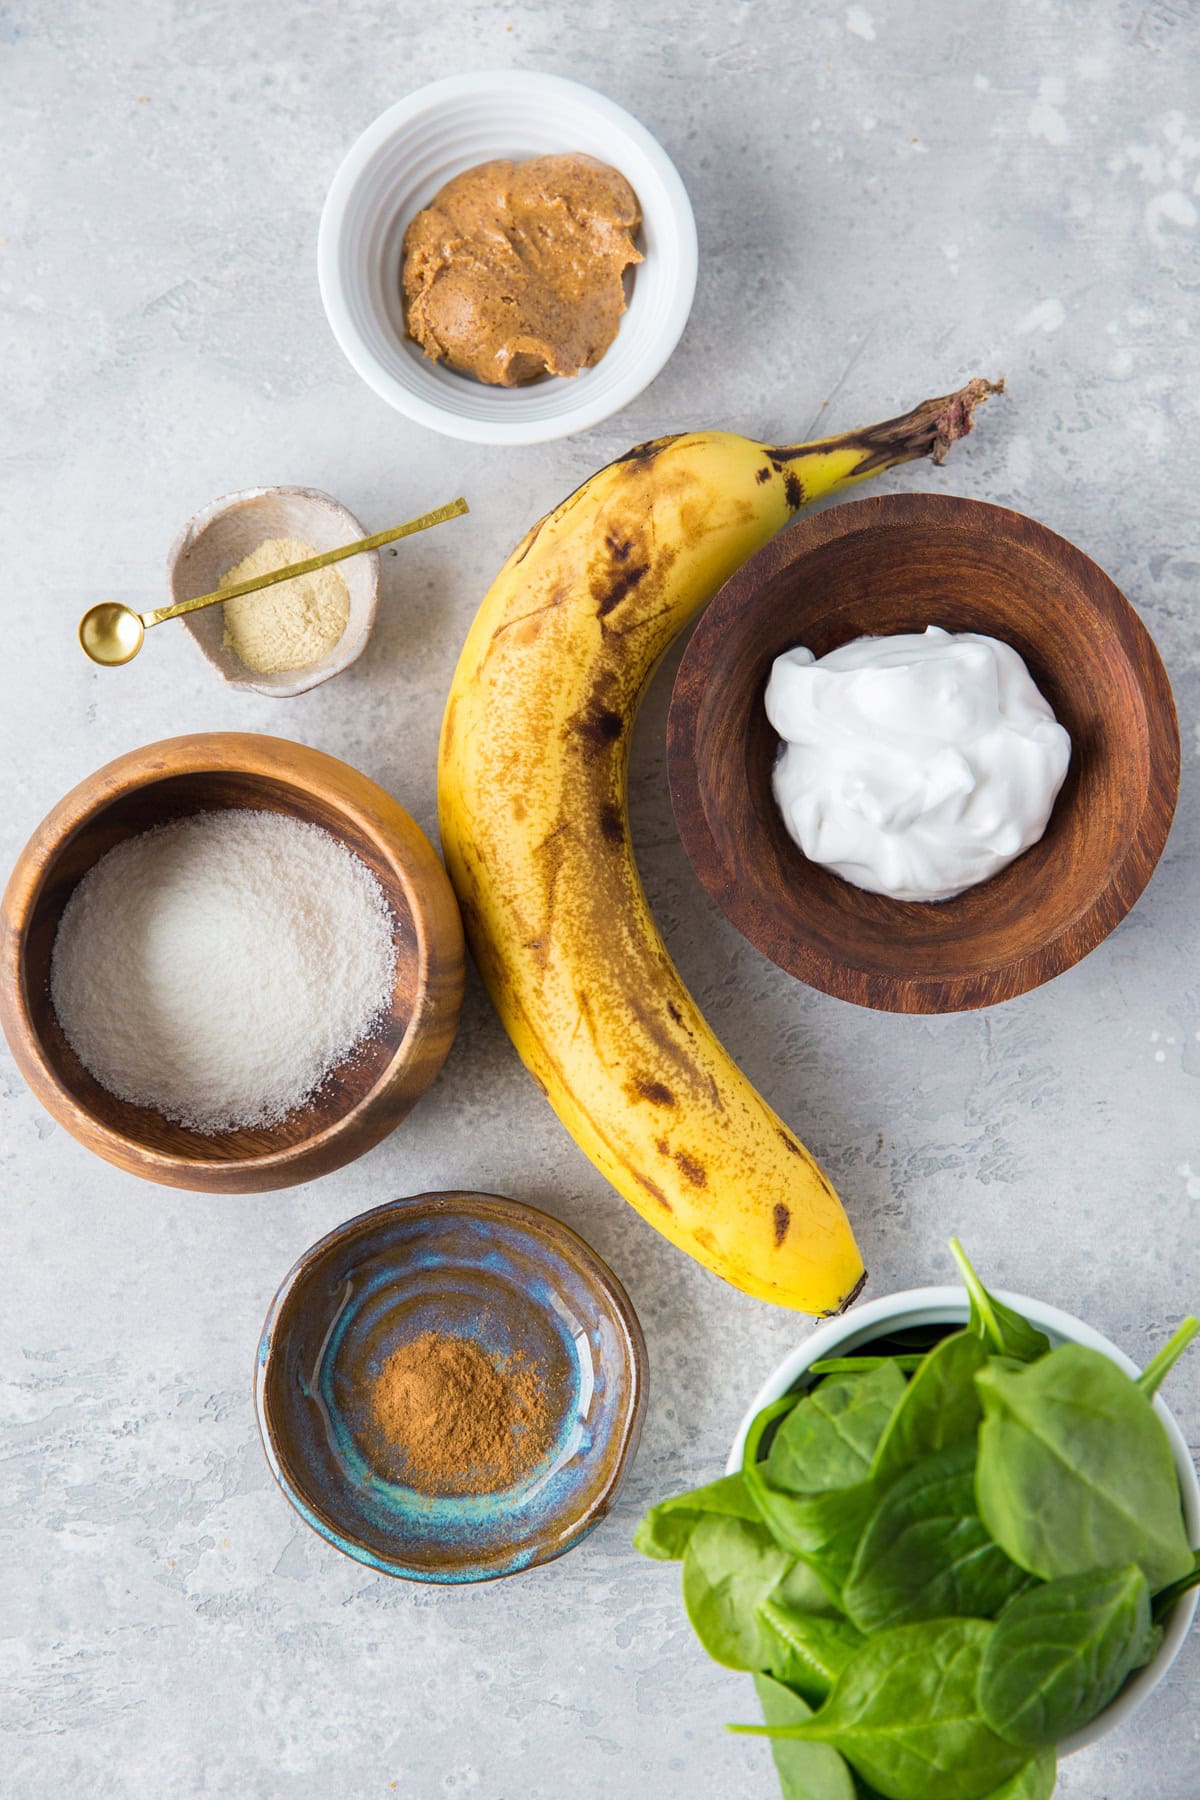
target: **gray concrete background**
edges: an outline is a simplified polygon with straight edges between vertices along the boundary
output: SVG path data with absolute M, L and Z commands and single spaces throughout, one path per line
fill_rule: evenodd
M 885 484 L 956 491 L 1023 508 L 1076 541 L 1113 573 L 1153 630 L 1174 681 L 1184 736 L 1184 796 L 1165 858 L 1142 904 L 1107 944 L 1053 986 L 985 1015 L 923 1022 L 868 1014 L 804 990 L 754 954 L 703 899 L 672 829 L 662 759 L 669 667 L 650 697 L 635 754 L 633 811 L 642 867 L 673 953 L 730 1048 L 839 1181 L 873 1270 L 872 1293 L 950 1276 L 944 1240 L 958 1230 L 987 1277 L 1081 1312 L 1141 1359 L 1200 1296 L 1197 592 L 1200 13 L 1195 0 L 867 1 L 867 5 L 599 0 L 586 6 L 59 0 L 7 0 L 0 8 L 0 604 L 13 636 L 1 668 L 2 864 L 65 789 L 119 751 L 183 728 L 273 730 L 329 749 L 384 783 L 432 831 L 438 717 L 461 639 L 494 570 L 533 519 L 629 442 L 679 427 L 721 422 L 778 440 L 882 418 L 973 373 L 1008 375 L 1010 390 L 944 472 L 910 469 Z M 0 1549 L 0 1792 L 15 1796 L 476 1796 L 478 1800 L 737 1800 L 774 1791 L 766 1751 L 722 1731 L 753 1707 L 748 1679 L 712 1666 L 689 1638 L 672 1569 L 635 1558 L 629 1532 L 649 1500 L 717 1473 L 748 1394 L 808 1326 L 727 1290 L 655 1236 L 591 1169 L 532 1088 L 473 978 L 457 1047 L 435 1088 L 400 1132 L 357 1165 L 304 1189 L 254 1200 L 176 1195 L 124 1177 L 76 1147 L 0 1060 Z M 540 1203 L 584 1232 L 627 1282 L 648 1336 L 654 1384 L 642 1453 L 615 1514 L 582 1549 L 549 1569 L 476 1591 L 435 1591 L 378 1579 L 312 1537 L 271 1485 L 255 1435 L 248 1377 L 260 1322 L 277 1281 L 312 1238 L 371 1203 L 438 1185 L 492 1188 Z M 702 271 L 690 328 L 664 375 L 623 415 L 571 442 L 512 452 L 461 447 L 404 424 L 355 379 L 326 330 L 313 273 L 316 223 L 326 185 L 353 136 L 390 102 L 434 76 L 507 63 L 563 72 L 607 91 L 645 121 L 676 159 L 698 213 Z M 337 683 L 287 704 L 224 692 L 180 630 L 164 630 L 123 673 L 91 670 L 72 642 L 85 598 L 162 599 L 162 557 L 184 517 L 215 494 L 262 481 L 317 484 L 377 528 L 464 490 L 473 514 L 389 558 L 380 624 L 367 656 Z M 1196 1642 L 1133 1726 L 1063 1768 L 1060 1791 L 1076 1800 L 1188 1800 L 1199 1791 Z M 1171 1376 L 1169 1396 L 1193 1442 L 1200 1433 L 1200 1357 Z

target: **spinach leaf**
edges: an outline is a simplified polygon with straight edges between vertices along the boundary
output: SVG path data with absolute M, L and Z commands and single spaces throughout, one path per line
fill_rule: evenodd
M 731 1668 L 754 1670 L 765 1668 L 767 1652 L 756 1609 L 783 1577 L 789 1560 L 763 1525 L 728 1515 L 712 1514 L 701 1517 L 694 1527 L 683 1558 L 682 1587 L 686 1611 L 699 1640 L 714 1660 Z
M 1153 1648 L 1149 1590 L 1144 1575 L 1135 1563 L 1120 1569 L 1107 1569 L 1051 1581 L 1017 1597 L 1001 1616 L 985 1650 L 980 1669 L 978 1693 L 981 1710 L 992 1730 L 1023 1747 L 1049 1747 L 1089 1722 L 1115 1696 L 1130 1673 L 1146 1661 Z
M 766 1667 L 772 1675 L 797 1691 L 814 1705 L 823 1701 L 851 1657 L 864 1640 L 860 1631 L 841 1618 L 808 1614 L 783 1604 L 774 1596 L 759 1604 L 758 1613 L 767 1652 Z
M 762 1438 L 774 1419 L 792 1409 L 787 1398 L 767 1406 L 758 1414 L 747 1433 L 743 1454 L 743 1477 L 761 1517 L 779 1545 L 793 1557 L 799 1558 L 816 1574 L 829 1600 L 840 1609 L 842 1585 L 850 1569 L 858 1539 L 875 1502 L 874 1484 L 862 1481 L 853 1487 L 809 1494 L 783 1493 L 768 1482 L 765 1471 L 770 1465 L 758 1462 Z
M 1154 1595 L 1152 1611 L 1156 1623 L 1164 1620 L 1179 1599 L 1185 1594 L 1200 1585 L 1200 1550 L 1194 1553 L 1194 1567 L 1177 1581 L 1162 1589 Z
M 765 1524 L 779 1546 L 790 1556 L 799 1558 L 816 1574 L 829 1600 L 840 1610 L 842 1603 L 842 1589 L 852 1567 L 858 1542 L 877 1500 L 877 1488 L 868 1482 L 846 1490 L 810 1495 L 794 1495 L 777 1492 L 756 1473 L 747 1478 Z
M 1021 1315 L 1000 1301 L 985 1288 L 970 1264 L 958 1238 L 951 1238 L 949 1247 L 959 1268 L 970 1299 L 970 1330 L 983 1340 L 990 1351 L 1023 1362 L 1033 1362 L 1048 1353 L 1051 1347 L 1049 1338 Z
M 1200 1330 L 1200 1321 L 1190 1314 L 1181 1324 L 1168 1342 L 1143 1370 L 1138 1378 L 1137 1385 L 1144 1394 L 1151 1396 L 1156 1393 L 1163 1380 Z
M 766 1478 L 775 1488 L 798 1494 L 813 1494 L 852 1487 L 869 1476 L 876 1447 L 906 1386 L 905 1378 L 891 1359 L 864 1374 L 826 1378 L 797 1402 L 777 1430 L 766 1461 Z
M 1046 1580 L 1137 1562 L 1153 1590 L 1186 1576 L 1194 1564 L 1183 1522 L 1178 1481 L 1170 1443 L 1151 1402 L 1125 1373 L 1100 1352 L 1069 1343 L 1019 1371 L 991 1361 L 975 1378 L 986 1416 L 980 1429 L 976 1489 L 979 1513 L 995 1541 L 1022 1567 Z
M 1028 1760 L 1028 1752 L 997 1736 L 982 1719 L 976 1698 L 979 1667 L 995 1626 L 980 1620 L 952 1619 L 898 1627 L 872 1637 L 853 1655 L 824 1706 L 807 1721 L 761 1728 L 768 1735 L 834 1745 L 866 1780 L 895 1800 L 979 1800 L 1016 1774 Z
M 797 1611 L 824 1616 L 836 1615 L 840 1610 L 830 1598 L 824 1585 L 814 1570 L 798 1559 L 791 1566 L 770 1597 L 783 1606 Z
M 961 1443 L 974 1443 L 982 1412 L 973 1377 L 987 1361 L 987 1350 L 978 1336 L 966 1330 L 948 1336 L 926 1355 L 894 1412 L 875 1454 L 873 1473 L 885 1483 L 918 1459 Z
M 823 1359 L 811 1364 L 808 1372 L 813 1375 L 851 1374 L 872 1372 L 887 1363 L 893 1363 L 902 1373 L 911 1374 L 919 1368 L 925 1356 L 919 1353 L 903 1353 L 894 1355 L 852 1355 Z
M 1050 1800 L 1055 1791 L 1057 1775 L 1057 1758 L 1051 1749 L 1039 1753 L 1013 1777 L 999 1788 L 984 1796 L 984 1800 Z
M 637 1526 L 633 1539 L 634 1547 L 644 1555 L 658 1560 L 678 1560 L 683 1556 L 692 1533 L 700 1518 L 708 1514 L 723 1514 L 757 1522 L 758 1514 L 740 1472 L 671 1498 L 651 1508 Z
M 837 1751 L 826 1745 L 774 1739 L 771 1746 L 783 1800 L 857 1800 L 855 1783 L 847 1764 Z M 811 1716 L 811 1710 L 804 1700 L 769 1676 L 755 1674 L 755 1685 L 767 1726 L 786 1726 L 802 1722 Z
M 908 1469 L 886 1493 L 867 1524 L 843 1592 L 843 1606 L 850 1619 L 864 1633 L 909 1623 L 954 1616 L 991 1617 L 1028 1583 L 1029 1577 L 993 1542 L 975 1508 L 975 1446 L 968 1442 L 922 1460 Z

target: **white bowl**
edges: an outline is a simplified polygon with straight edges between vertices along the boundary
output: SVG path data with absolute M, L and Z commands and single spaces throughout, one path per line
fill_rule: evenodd
M 697 272 L 697 239 L 691 206 L 677 170 L 649 132 L 614 102 L 578 83 L 541 72 L 501 70 L 458 75 L 422 88 L 383 113 L 353 145 L 333 180 L 319 224 L 318 269 L 323 303 L 335 337 L 354 369 L 377 393 L 409 418 L 451 437 L 485 444 L 531 444 L 563 436 L 596 424 L 630 402 L 660 371 L 680 338 L 691 307 Z M 640 244 L 645 260 L 632 271 L 629 304 L 614 343 L 596 366 L 572 378 L 548 378 L 515 390 L 488 386 L 433 362 L 404 333 L 401 287 L 402 242 L 406 227 L 450 178 L 483 161 L 571 151 L 589 154 L 620 169 L 636 191 L 644 214 Z
M 849 1313 L 821 1325 L 766 1378 L 744 1416 L 726 1464 L 727 1474 L 741 1469 L 745 1439 L 755 1417 L 764 1406 L 790 1392 L 815 1361 L 846 1354 L 888 1331 L 939 1324 L 964 1325 L 969 1317 L 969 1302 L 964 1289 L 952 1286 L 936 1286 L 905 1291 L 856 1306 Z M 1114 1700 L 1089 1723 L 1056 1747 L 1061 1757 L 1091 1745 L 1128 1720 L 1163 1679 L 1180 1650 L 1194 1619 L 1200 1595 L 1194 1590 L 1178 1601 L 1165 1621 L 1163 1644 L 1155 1658 L 1130 1678 Z M 997 1297 L 1023 1314 L 1050 1337 L 1052 1343 L 1074 1341 L 1099 1351 L 1132 1376 L 1140 1371 L 1126 1355 L 1095 1329 L 1052 1305 L 997 1289 Z M 1183 1513 L 1190 1543 L 1200 1541 L 1200 1484 L 1185 1438 L 1161 1397 L 1153 1402 L 1170 1440 L 1179 1478 Z
M 188 520 L 169 552 L 166 571 L 172 604 L 217 590 L 221 577 L 266 540 L 281 538 L 300 540 L 321 553 L 369 535 L 354 515 L 333 498 L 315 489 L 296 487 L 269 487 L 244 490 L 216 499 Z M 325 656 L 305 668 L 267 673 L 252 671 L 224 643 L 224 607 L 216 605 L 182 617 L 181 622 L 206 658 L 230 686 L 274 697 L 295 697 L 346 669 L 362 654 L 373 628 L 378 602 L 380 563 L 378 551 L 363 552 L 335 565 L 346 583 L 350 603 L 349 616 L 341 637 Z

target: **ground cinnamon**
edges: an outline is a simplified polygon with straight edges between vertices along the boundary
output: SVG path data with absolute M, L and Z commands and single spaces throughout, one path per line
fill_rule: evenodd
M 368 1394 L 371 1450 L 390 1475 L 426 1493 L 457 1496 L 489 1493 L 512 1485 L 532 1470 L 549 1449 L 556 1427 L 542 1370 L 518 1354 L 495 1360 L 473 1339 L 427 1331 L 396 1350 L 384 1363 Z

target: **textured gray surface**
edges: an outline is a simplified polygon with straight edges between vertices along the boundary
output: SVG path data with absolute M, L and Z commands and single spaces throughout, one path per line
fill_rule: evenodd
M 972 373 L 1007 373 L 1011 390 L 945 472 L 906 471 L 892 487 L 937 486 L 1015 505 L 1067 534 L 1111 571 L 1155 632 L 1176 688 L 1186 749 L 1182 805 L 1163 864 L 1138 910 L 1102 949 L 1051 987 L 990 1014 L 928 1022 L 873 1016 L 805 991 L 757 957 L 707 905 L 678 847 L 664 785 L 662 739 L 670 669 L 655 684 L 635 754 L 634 819 L 643 869 L 673 952 L 734 1053 L 821 1156 L 847 1196 L 879 1292 L 949 1275 L 944 1239 L 958 1229 L 989 1277 L 1080 1311 L 1141 1357 L 1200 1296 L 1196 1219 L 1200 1198 L 1196 578 L 1200 13 L 1194 0 L 1033 0 L 990 8 L 901 0 L 824 7 L 785 1 L 485 6 L 28 0 L 0 7 L 0 351 L 4 618 L 27 629 L 2 668 L 3 864 L 61 792 L 116 752 L 182 728 L 275 730 L 340 754 L 384 783 L 432 829 L 437 720 L 462 635 L 494 568 L 532 519 L 630 441 L 709 421 L 789 438 L 885 416 Z M 400 1133 L 355 1166 L 303 1190 L 257 1199 L 208 1199 L 156 1191 L 87 1157 L 0 1063 L 0 1455 L 0 1790 L 9 1795 L 478 1796 L 480 1800 L 736 1800 L 773 1791 L 766 1752 L 721 1730 L 752 1707 L 747 1679 L 709 1665 L 688 1636 L 672 1568 L 638 1563 L 628 1536 L 647 1500 L 717 1472 L 746 1397 L 806 1324 L 737 1296 L 670 1249 L 606 1188 L 545 1108 L 473 983 L 458 1045 L 439 1083 Z M 654 1385 L 642 1454 L 615 1515 L 580 1551 L 547 1570 L 478 1591 L 426 1591 L 377 1579 L 311 1537 L 270 1484 L 252 1423 L 248 1373 L 259 1324 L 277 1280 L 314 1236 L 369 1204 L 439 1184 L 486 1187 L 540 1202 L 584 1232 L 627 1281 L 648 1336 Z M 457 447 L 404 424 L 357 382 L 327 333 L 313 277 L 316 216 L 339 155 L 377 111 L 427 78 L 509 62 L 579 76 L 631 107 L 675 156 L 698 212 L 702 273 L 690 328 L 664 375 L 625 415 L 572 442 L 512 453 Z M 388 558 L 381 623 L 364 661 L 334 684 L 287 704 L 224 692 L 180 630 L 163 630 L 128 671 L 93 672 L 71 641 L 82 600 L 102 593 L 158 603 L 163 554 L 183 518 L 216 493 L 274 480 L 327 488 L 375 529 L 465 490 L 473 515 Z M 1195 1641 L 1133 1726 L 1063 1768 L 1061 1793 L 1083 1800 L 1188 1800 L 1200 1790 Z M 1194 1444 L 1200 1434 L 1200 1361 L 1172 1376 L 1169 1396 Z

